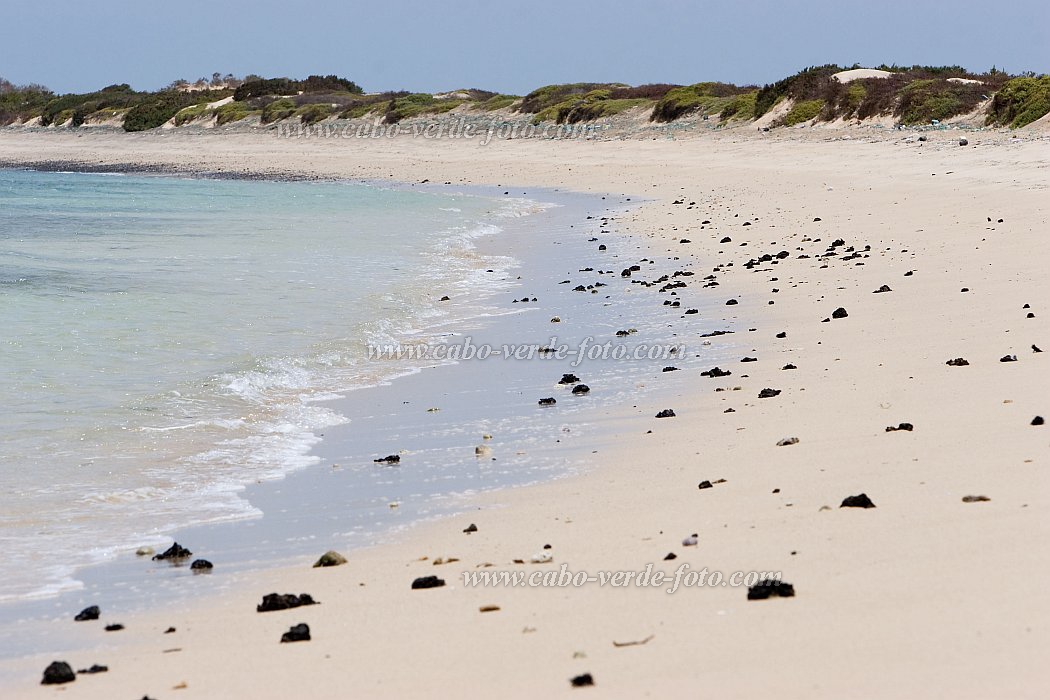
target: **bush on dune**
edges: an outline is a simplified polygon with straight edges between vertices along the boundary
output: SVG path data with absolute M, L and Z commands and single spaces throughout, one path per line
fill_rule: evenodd
M 1020 77 L 1007 81 L 993 99 L 988 119 L 988 124 L 1005 125 L 1015 128 L 1023 127 L 1041 118 L 1050 112 L 1050 74 L 1039 77 Z
M 705 114 L 719 114 L 737 97 L 749 91 L 734 85 L 716 82 L 704 82 L 684 87 L 677 87 L 668 91 L 655 105 L 650 120 L 658 122 L 670 122 L 690 114 L 698 112 Z

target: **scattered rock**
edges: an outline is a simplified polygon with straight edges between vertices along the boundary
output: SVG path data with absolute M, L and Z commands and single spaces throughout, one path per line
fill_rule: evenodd
M 966 503 L 983 502 L 987 502 L 991 500 L 989 497 L 982 495 L 968 495 L 961 498 L 962 502 Z
M 703 480 L 698 485 L 698 489 L 708 489 L 713 488 L 713 484 L 708 480 Z
M 831 318 L 835 319 L 839 319 L 846 318 L 848 315 L 847 311 L 843 308 L 839 307 L 832 313 Z
M 331 567 L 346 564 L 347 560 L 344 556 L 334 550 L 330 550 L 325 553 L 313 564 L 313 568 Z
M 42 685 L 53 685 L 69 683 L 75 681 L 75 674 L 69 664 L 63 661 L 54 661 L 47 667 L 43 673 Z
M 446 584 L 444 580 L 436 576 L 427 576 L 417 578 L 411 583 L 411 590 L 436 588 L 445 586 Z
M 1017 361 L 1016 355 L 1006 355 L 1001 357 L 999 361 L 1002 362 L 1013 362 Z
M 559 381 L 558 384 L 564 385 L 567 384 L 573 384 L 577 383 L 581 381 L 579 377 L 572 373 L 565 373 Z
M 725 305 L 729 306 L 738 304 L 738 300 L 734 299 L 730 299 L 726 301 Z
M 396 454 L 392 454 L 385 457 L 373 460 L 375 463 L 392 465 L 393 464 L 399 464 L 400 460 L 400 455 Z
M 892 292 L 892 290 L 889 286 L 884 284 L 878 289 L 873 292 L 874 293 L 881 293 Z
M 672 366 L 667 366 L 662 369 L 662 372 L 666 373 L 669 372 L 677 371 L 680 369 L 679 368 Z
M 792 584 L 772 579 L 764 579 L 748 589 L 747 600 L 764 600 L 773 597 L 795 597 L 795 592 Z
M 122 623 L 114 623 L 105 626 L 105 631 L 109 632 L 116 631 L 120 631 L 126 628 Z
M 177 561 L 192 557 L 192 552 L 175 542 L 172 546 L 162 553 L 153 556 L 151 560 L 166 560 Z
M 469 534 L 473 533 L 478 531 L 476 524 L 471 523 L 468 527 L 463 530 L 464 533 Z
M 673 552 L 669 552 L 663 559 L 665 561 L 671 561 L 677 559 L 677 555 Z
M 443 302 L 450 301 L 450 297 L 448 296 L 443 296 L 438 300 L 441 302 Z
M 671 409 L 664 409 L 657 413 L 655 417 L 658 418 L 663 418 L 674 417 L 676 416 L 675 412 Z
M 969 362 L 963 358 L 956 358 L 948 361 L 945 363 L 949 366 L 968 366 Z
M 594 679 L 590 673 L 585 673 L 572 678 L 570 682 L 573 687 L 579 687 L 594 686 Z
M 779 339 L 782 339 L 787 337 L 787 333 L 785 332 L 778 332 L 775 337 Z
M 789 437 L 781 439 L 777 442 L 777 446 L 788 446 L 797 444 L 801 441 L 796 437 Z
M 682 546 L 690 547 L 691 546 L 697 546 L 698 542 L 698 533 L 694 533 L 687 537 L 682 540 Z
M 94 664 L 90 667 L 85 669 L 81 669 L 77 670 L 76 674 L 87 675 L 108 672 L 108 666 L 96 664 Z
M 210 561 L 203 559 L 197 559 L 192 562 L 190 568 L 192 570 L 199 573 L 204 572 L 209 572 L 215 567 Z
M 769 398 L 774 397 L 780 394 L 781 390 L 774 389 L 768 388 L 764 388 L 758 393 L 758 398 Z
M 758 361 L 758 359 L 753 357 L 745 357 L 740 360 L 741 363 L 745 363 L 756 362 Z
M 858 495 L 845 498 L 840 505 L 840 508 L 850 507 L 859 508 L 872 508 L 877 507 L 864 492 Z
M 483 613 L 499 611 L 501 610 L 500 606 L 496 605 L 486 605 L 479 607 L 479 612 Z
M 797 366 L 793 364 L 789 363 L 787 364 L 780 369 L 784 370 L 796 370 Z
M 1039 353 L 1043 352 L 1040 348 L 1033 344 L 1031 347 L 1033 353 Z
M 92 605 L 86 608 L 76 615 L 74 619 L 76 621 L 91 621 L 99 619 L 100 615 L 100 607 Z
M 959 146 L 967 146 L 969 141 L 965 138 L 960 138 L 958 142 Z
M 572 390 L 572 395 L 584 395 L 590 392 L 590 388 L 585 384 L 579 384 L 574 386 Z
M 276 611 L 318 604 L 309 594 L 283 594 L 271 593 L 263 597 L 262 603 L 257 606 L 257 612 L 265 612 Z
M 1031 421 L 1030 425 L 1035 426 L 1039 426 L 1044 425 L 1045 421 L 1042 416 L 1035 416 Z
M 281 643 L 286 643 L 306 641 L 311 641 L 310 629 L 307 624 L 301 623 L 290 627 L 288 632 L 284 633 L 281 638 Z
M 715 378 L 729 376 L 733 373 L 727 370 L 723 370 L 716 366 L 709 370 L 701 372 L 701 376 Z
M 896 426 L 887 426 L 884 432 L 906 431 L 910 432 L 913 431 L 914 426 L 909 423 L 903 422 Z
M 556 399 L 552 397 L 545 397 L 547 398 L 542 398 L 538 401 L 538 405 L 543 406 L 552 406 L 557 403 Z
M 561 318 L 559 316 L 555 316 L 551 318 L 550 322 L 553 323 L 559 323 L 561 322 Z

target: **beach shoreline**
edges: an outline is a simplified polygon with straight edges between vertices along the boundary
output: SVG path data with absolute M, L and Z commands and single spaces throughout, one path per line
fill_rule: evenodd
M 746 322 L 740 333 L 722 338 L 756 361 L 722 364 L 732 375 L 708 379 L 695 370 L 668 373 L 675 388 L 612 416 L 591 468 L 583 476 L 482 496 L 477 513 L 415 527 L 396 542 L 352 553 L 349 565 L 315 571 L 302 565 L 262 573 L 199 607 L 136 616 L 118 643 L 109 640 L 80 665 L 109 662 L 112 671 L 65 686 L 77 696 L 161 695 L 185 682 L 183 695 L 197 697 L 275 697 L 293 692 L 309 677 L 314 697 L 339 697 L 350 689 L 378 697 L 414 697 L 489 690 L 517 697 L 581 692 L 568 679 L 591 672 L 597 691 L 614 698 L 709 688 L 729 697 L 747 697 L 776 686 L 785 697 L 897 697 L 929 688 L 950 697 L 1036 697 L 1049 680 L 1041 659 L 1050 639 L 1046 603 L 1035 588 L 1050 562 L 1036 543 L 1050 532 L 1047 465 L 1050 437 L 1031 420 L 1050 412 L 1044 363 L 1050 296 L 1040 235 L 1047 221 L 1049 143 L 972 135 L 974 149 L 942 142 L 722 138 L 651 142 L 508 142 L 479 147 L 452 142 L 282 142 L 266 137 L 159 137 L 12 135 L 0 132 L 0 161 L 46 160 L 179 166 L 195 162 L 214 171 L 296 172 L 309 176 L 561 188 L 648 200 L 615 222 L 618 233 L 644 238 L 664 274 L 689 263 L 697 273 L 679 293 L 684 306 L 703 306 L 706 328 Z M 466 586 L 461 574 L 488 562 L 497 570 L 643 571 L 648 564 L 670 572 L 682 564 L 724 572 L 778 572 L 796 588 L 794 598 L 748 601 L 745 587 L 697 587 L 664 591 L 602 586 L 479 589 Z M 322 606 L 258 615 L 251 607 L 271 591 L 312 593 Z M 315 640 L 301 645 L 277 645 L 280 630 L 307 620 Z M 409 590 L 413 579 L 439 572 L 449 585 L 437 590 Z M 691 345 L 701 341 L 696 320 L 683 316 L 673 327 Z M 870 495 L 875 509 L 838 508 L 844 497 Z M 20 677 L 44 669 L 44 656 L 20 661 Z M 19 685 L 16 697 L 38 697 L 53 690 Z M 668 297 L 652 288 L 634 286 L 659 306 Z M 173 637 L 158 636 L 161 625 L 179 628 Z M 696 532 L 699 546 L 683 546 L 682 539 Z M 968 358 L 970 366 L 945 366 L 956 357 Z M 548 550 L 550 563 L 529 563 Z M 434 567 L 435 557 L 460 560 Z

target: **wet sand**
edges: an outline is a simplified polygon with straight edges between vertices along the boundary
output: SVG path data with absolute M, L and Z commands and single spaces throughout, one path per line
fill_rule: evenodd
M 344 697 L 436 697 L 493 692 L 512 697 L 593 693 L 614 697 L 710 692 L 746 698 L 773 689 L 782 697 L 1039 697 L 1050 680 L 1043 660 L 1050 645 L 1050 605 L 1037 589 L 1048 570 L 1050 432 L 1032 419 L 1050 414 L 1050 375 L 1042 349 L 1050 348 L 1050 279 L 1046 275 L 1050 142 L 970 134 L 966 149 L 945 134 L 920 145 L 890 134 L 868 139 L 726 136 L 675 142 L 494 142 L 484 147 L 453 141 L 282 141 L 265 137 L 2 135 L 0 158 L 197 166 L 242 171 L 479 184 L 559 187 L 647 200 L 612 224 L 618 234 L 645 240 L 657 264 L 616 279 L 663 310 L 670 290 L 636 284 L 687 268 L 697 272 L 674 290 L 683 307 L 704 309 L 673 322 L 678 336 L 695 347 L 713 327 L 735 327 L 738 333 L 706 339 L 741 351 L 710 378 L 694 367 L 652 377 L 668 386 L 605 417 L 585 474 L 564 480 L 478 496 L 473 513 L 421 524 L 382 546 L 346 552 L 349 564 L 320 570 L 308 566 L 321 552 L 309 547 L 287 568 L 247 575 L 220 596 L 123 619 L 125 631 L 100 635 L 97 649 L 66 659 L 76 668 L 105 663 L 111 670 L 64 685 L 66 697 Z M 780 572 L 796 595 L 749 601 L 747 586 L 665 586 L 468 587 L 464 571 L 558 571 L 563 563 L 573 573 L 664 571 Z M 35 682 L 58 650 L 5 667 L 4 676 L 35 674 L 33 685 L 17 685 L 15 698 L 56 692 Z M 263 594 L 308 592 L 322 605 L 257 614 Z M 281 635 L 298 622 L 310 625 L 312 641 L 280 644 Z M 839 507 L 845 498 L 866 493 L 875 508 Z M 414 579 L 437 575 L 444 587 L 413 591 Z M 574 688 L 569 680 L 590 673 L 595 688 Z M 600 267 L 600 251 L 578 267 Z M 573 285 L 599 279 L 578 272 Z

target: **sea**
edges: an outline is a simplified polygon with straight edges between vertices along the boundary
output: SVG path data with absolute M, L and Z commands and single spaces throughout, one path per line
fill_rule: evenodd
M 0 550 L 0 601 L 49 596 L 80 585 L 75 571 L 129 549 L 163 543 L 169 533 L 185 525 L 252 518 L 260 512 L 240 495 L 245 484 L 277 479 L 318 462 L 311 452 L 320 432 L 347 419 L 324 402 L 345 390 L 387 382 L 427 363 L 367 363 L 366 347 L 422 338 L 434 324 L 486 313 L 485 308 L 439 303 L 440 296 L 480 298 L 500 287 L 509 259 L 476 253 L 477 239 L 500 233 L 503 222 L 543 211 L 547 205 L 529 199 L 429 192 L 356 183 L 232 180 L 163 176 L 0 170 Z

